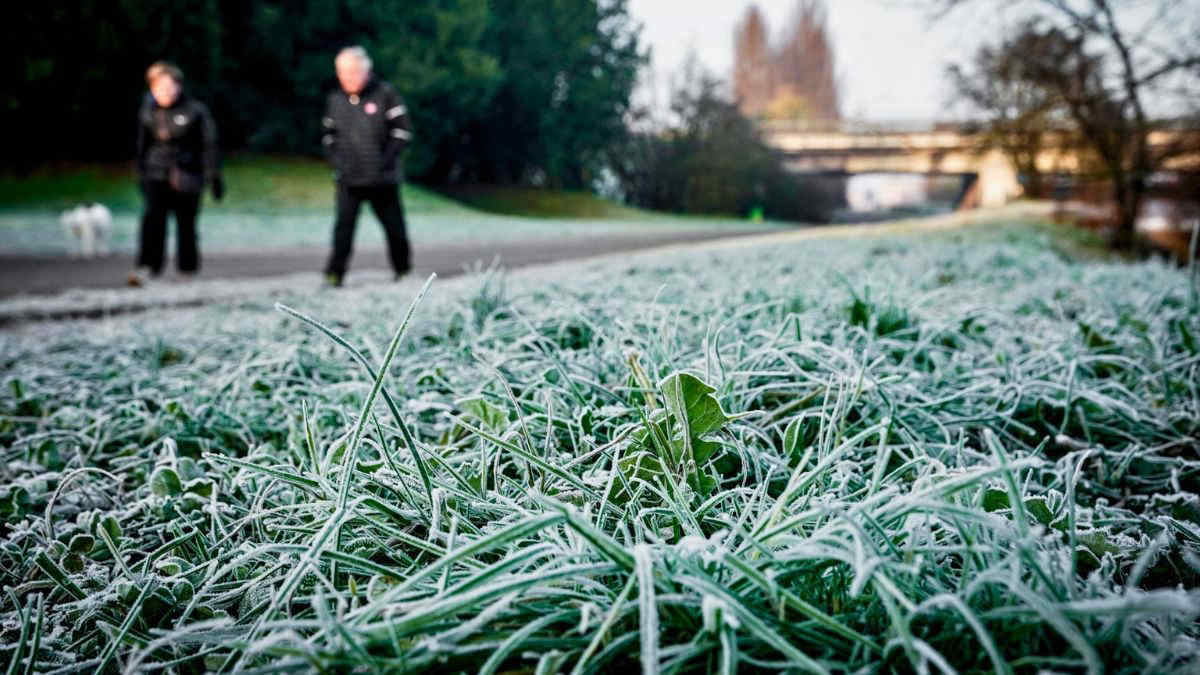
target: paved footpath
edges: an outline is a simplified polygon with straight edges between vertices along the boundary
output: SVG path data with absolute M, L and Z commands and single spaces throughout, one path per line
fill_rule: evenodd
M 25 256 L 0 253 L 0 329 L 24 323 L 58 319 L 95 318 L 168 307 L 193 307 L 257 294 L 267 295 L 299 289 L 319 288 L 326 251 L 317 247 L 255 251 L 218 251 L 203 255 L 200 278 L 181 283 L 170 270 L 144 288 L 128 288 L 125 281 L 134 261 L 129 254 L 116 254 L 101 258 L 74 259 L 63 256 Z M 496 263 L 507 270 L 607 255 L 652 250 L 665 246 L 695 244 L 782 231 L 776 228 L 768 230 L 740 229 L 712 229 L 643 233 L 627 235 L 571 235 L 552 240 L 413 245 L 413 278 L 424 278 L 435 272 L 442 278 L 451 277 Z M 390 281 L 390 268 L 384 248 L 366 247 L 355 251 L 347 279 L 347 286 L 370 285 Z
M 435 271 L 441 277 L 458 275 L 478 261 L 486 265 L 496 260 L 506 269 L 660 246 L 668 244 L 703 241 L 733 236 L 757 234 L 763 230 L 733 229 L 711 229 L 625 235 L 567 236 L 554 240 L 413 245 L 414 274 L 421 277 Z M 63 256 L 33 256 L 0 254 L 0 299 L 20 295 L 45 295 L 80 289 L 107 289 L 123 287 L 129 271 L 133 269 L 133 258 L 128 254 L 116 254 L 101 258 L 74 259 Z M 324 266 L 327 249 L 309 247 L 258 251 L 219 251 L 202 254 L 202 279 L 257 279 L 311 272 L 315 279 Z M 348 277 L 352 279 L 357 271 L 390 270 L 384 248 L 363 248 L 354 252 Z M 163 279 L 173 276 L 168 268 Z

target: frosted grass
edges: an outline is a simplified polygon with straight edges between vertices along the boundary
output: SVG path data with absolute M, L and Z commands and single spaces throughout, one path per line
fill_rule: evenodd
M 1009 228 L 641 258 L 543 274 L 485 274 L 425 297 L 386 363 L 416 287 L 285 298 L 289 313 L 266 306 L 175 312 L 7 335 L 0 344 L 0 440 L 3 444 L 0 659 L 7 672 L 175 671 L 732 672 L 738 669 L 809 672 L 1193 672 L 1200 663 L 1200 345 L 1200 312 L 1187 273 L 1160 264 L 1071 263 L 1029 229 Z

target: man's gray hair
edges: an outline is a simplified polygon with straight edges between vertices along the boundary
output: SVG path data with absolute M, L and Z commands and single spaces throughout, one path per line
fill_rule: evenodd
M 346 47 L 339 51 L 335 59 L 335 64 L 349 58 L 352 58 L 362 63 L 369 71 L 372 67 L 372 61 L 364 48 L 358 45 L 355 45 Z

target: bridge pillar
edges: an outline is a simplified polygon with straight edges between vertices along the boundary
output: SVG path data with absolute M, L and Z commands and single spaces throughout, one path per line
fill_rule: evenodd
M 979 160 L 976 185 L 978 192 L 978 206 L 985 208 L 1001 206 L 1020 196 L 1023 192 L 1017 172 L 1010 159 L 999 149 L 990 149 Z

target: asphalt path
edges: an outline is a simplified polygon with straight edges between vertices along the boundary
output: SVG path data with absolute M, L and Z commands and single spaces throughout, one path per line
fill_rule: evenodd
M 703 229 L 621 235 L 568 235 L 555 239 L 477 243 L 431 244 L 413 243 L 413 274 L 424 277 L 433 271 L 442 277 L 459 275 L 479 262 L 486 265 L 496 262 L 508 269 L 643 249 L 672 244 L 705 241 L 779 230 L 725 229 Z M 0 252 L 0 298 L 22 295 L 52 295 L 75 289 L 107 289 L 124 287 L 129 273 L 134 267 L 133 257 L 127 253 L 87 259 L 62 256 L 14 255 Z M 202 252 L 201 279 L 260 279 L 312 271 L 315 278 L 322 270 L 328 250 L 321 248 L 305 248 Z M 352 279 L 355 271 L 389 269 L 385 250 L 379 247 L 357 249 L 351 261 L 348 277 Z M 172 273 L 166 270 L 164 277 L 169 279 Z

